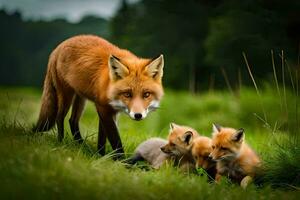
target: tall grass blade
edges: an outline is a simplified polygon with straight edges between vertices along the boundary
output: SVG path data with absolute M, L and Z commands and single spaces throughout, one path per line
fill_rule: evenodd
M 227 74 L 224 68 L 225 67 L 221 67 L 221 70 L 225 80 L 227 86 L 231 94 L 234 95 L 234 93 L 229 81 Z
M 271 51 L 272 65 L 273 69 L 273 73 L 274 77 L 277 90 L 280 100 L 281 111 L 283 109 L 282 106 L 283 108 L 282 103 L 281 95 L 280 91 L 278 81 L 276 70 L 274 59 L 274 53 L 272 49 Z
M 264 120 L 266 122 L 267 122 L 267 118 L 265 110 L 263 104 L 261 95 L 257 86 L 256 82 L 254 78 L 250 67 L 246 56 L 245 52 L 241 53 L 243 54 L 244 60 L 245 62 L 250 76 L 256 90 L 256 92 L 259 98 L 262 110 L 263 110 Z
M 296 108 L 296 121 L 299 122 L 298 113 L 298 105 L 299 91 L 299 79 L 298 75 L 299 73 L 297 68 L 296 71 L 296 106 L 295 104 Z M 297 123 L 296 126 L 297 126 L 297 130 L 299 130 L 300 126 L 299 128 L 299 123 Z
M 242 86 L 242 79 L 241 70 L 242 69 L 238 68 L 238 94 L 240 94 Z
M 287 118 L 287 122 L 289 118 L 288 113 L 289 115 L 288 110 L 287 102 L 286 93 L 285 77 L 285 69 L 284 54 L 282 49 L 281 52 L 281 57 L 280 55 L 281 59 L 282 75 L 283 92 L 284 98 L 284 104 Z

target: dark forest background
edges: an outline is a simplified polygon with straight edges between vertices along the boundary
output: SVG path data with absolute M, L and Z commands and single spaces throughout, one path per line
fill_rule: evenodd
M 70 23 L 63 19 L 51 21 L 24 21 L 19 12 L 8 14 L 5 10 L 0 11 L 0 42 L 1 46 L 0 51 L 1 58 L 0 75 L 0 85 L 13 85 L 36 86 L 41 87 L 43 81 L 49 54 L 58 44 L 69 37 L 80 34 L 94 34 L 104 37 L 121 48 L 125 48 L 142 57 L 154 57 L 161 53 L 165 55 L 165 72 L 164 83 L 166 87 L 176 89 L 187 89 L 192 92 L 215 88 L 226 88 L 226 78 L 233 89 L 241 84 L 247 85 L 252 84 L 241 52 L 245 52 L 255 77 L 260 81 L 269 81 L 273 75 L 271 53 L 273 49 L 277 73 L 282 73 L 280 55 L 283 49 L 284 56 L 287 60 L 287 65 L 299 74 L 300 20 L 300 1 L 292 0 L 281 1 L 277 0 L 190 0 L 181 1 L 167 0 L 141 0 L 134 4 L 129 4 L 123 0 L 116 15 L 110 20 L 92 16 L 86 16 L 78 23 Z

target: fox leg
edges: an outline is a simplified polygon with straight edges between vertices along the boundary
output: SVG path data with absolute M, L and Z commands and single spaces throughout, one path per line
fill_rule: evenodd
M 117 159 L 122 158 L 124 155 L 124 151 L 122 145 L 121 140 L 115 120 L 114 121 L 115 115 L 111 116 L 106 116 L 108 117 L 107 120 L 104 120 L 105 131 L 108 139 L 113 149 Z
M 103 156 L 105 155 L 105 146 L 107 137 L 104 125 L 103 126 L 103 122 L 101 118 L 102 114 L 99 114 L 103 112 L 103 108 L 102 110 L 101 107 L 96 105 L 96 107 L 98 114 L 99 119 L 98 138 L 98 146 L 97 144 L 98 153 Z
M 58 110 L 56 118 L 57 127 L 58 131 L 58 141 L 62 141 L 64 137 L 64 119 L 70 107 L 73 95 L 67 92 L 65 93 L 58 93 Z
M 70 118 L 69 121 L 70 128 L 75 141 L 77 141 L 80 143 L 84 142 L 83 141 L 82 137 L 80 133 L 79 125 L 79 121 L 85 106 L 85 99 L 79 96 L 80 95 L 75 95 L 75 96 L 72 107 L 72 113 Z
M 127 164 L 133 165 L 139 161 L 145 160 L 144 159 L 139 153 L 135 153 L 135 154 L 126 160 L 125 161 L 126 165 Z
M 245 176 L 240 183 L 241 187 L 244 189 L 251 183 L 253 182 L 253 178 L 250 176 Z
M 124 152 L 118 130 L 116 124 L 115 120 L 116 113 L 112 108 L 106 107 L 99 107 L 97 108 L 100 120 L 99 129 L 98 144 L 98 148 L 100 155 L 103 148 L 105 153 L 104 144 L 105 146 L 105 141 L 102 141 L 107 137 L 112 147 L 112 148 L 116 154 L 116 158 L 120 158 L 123 156 Z
M 104 127 L 102 123 L 104 122 L 101 121 L 100 114 L 99 117 L 99 122 L 98 137 L 98 144 L 97 148 L 100 155 L 104 156 L 105 154 L 105 146 L 107 137 Z
M 218 183 L 220 183 L 222 175 L 221 177 L 221 174 L 217 173 L 215 177 L 215 181 Z

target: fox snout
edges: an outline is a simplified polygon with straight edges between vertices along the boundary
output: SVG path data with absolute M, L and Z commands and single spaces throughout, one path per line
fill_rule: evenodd
M 220 158 L 212 153 L 214 152 L 211 152 L 208 157 L 209 160 L 214 161 L 218 160 Z
M 165 146 L 164 146 L 160 148 L 162 152 L 167 153 L 169 153 L 169 151 L 167 151 Z
M 135 113 L 134 115 L 134 119 L 137 120 L 138 120 L 142 119 L 143 115 L 140 113 Z
M 141 112 L 134 112 L 130 111 L 129 114 L 129 116 L 133 119 L 138 121 L 144 119 L 147 115 L 147 113 L 145 111 Z
M 202 167 L 204 169 L 208 169 L 208 167 L 209 163 L 206 161 L 199 161 L 197 162 L 196 163 L 196 168 Z
M 196 158 L 196 168 L 202 167 L 204 169 L 208 169 L 213 165 L 215 164 L 215 161 L 211 160 L 213 159 L 209 157 L 200 157 Z
M 229 154 L 222 152 L 218 151 L 214 151 L 210 153 L 209 158 L 213 161 L 217 161 L 230 158 L 235 154 Z
M 131 118 L 138 121 L 143 119 L 147 117 L 148 113 L 155 110 L 159 107 L 159 101 L 155 100 L 152 101 L 147 105 L 148 104 L 142 101 L 138 101 L 136 100 L 132 102 L 131 106 L 129 106 L 129 113 L 128 113 Z
M 166 153 L 167 154 L 173 154 L 173 152 L 169 145 L 168 144 L 160 148 L 162 152 Z
M 145 107 L 141 102 L 136 102 L 134 101 L 129 104 L 120 100 L 114 100 L 110 102 L 110 105 L 114 108 L 119 111 L 122 111 L 126 113 L 131 118 L 138 121 L 143 119 L 146 118 L 147 115 L 150 110 L 146 108 Z

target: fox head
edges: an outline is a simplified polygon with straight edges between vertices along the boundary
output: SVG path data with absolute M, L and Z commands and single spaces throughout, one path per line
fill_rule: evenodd
M 110 101 L 110 104 L 115 110 L 122 111 L 129 115 L 132 119 L 137 120 L 141 120 L 145 118 L 149 112 L 154 110 L 158 108 L 160 100 L 163 95 L 163 89 L 161 80 L 163 75 L 163 71 L 164 63 L 163 55 L 151 60 L 135 58 L 127 59 L 122 60 L 114 56 L 110 56 L 108 63 L 109 68 L 109 72 L 111 83 L 108 92 L 108 97 Z
M 241 129 L 243 128 L 237 130 L 232 128 L 227 128 L 219 126 L 220 125 L 213 124 L 213 132 L 212 137 L 213 135 L 212 142 L 212 151 L 210 155 L 211 158 L 216 161 L 226 160 L 230 160 L 235 158 L 238 156 L 244 141 L 244 129 Z
M 210 138 L 202 136 L 201 136 L 194 139 L 192 150 L 192 154 L 196 164 L 196 168 L 201 167 L 205 169 L 209 169 L 214 166 L 215 166 L 215 163 L 209 156 L 212 151 L 212 142 Z
M 198 132 L 193 129 L 189 127 L 183 126 L 178 125 L 174 123 L 170 123 L 170 132 L 168 137 L 168 141 L 169 141 L 165 146 L 161 147 L 161 149 L 164 153 L 173 155 L 178 156 L 184 155 L 190 152 L 193 142 L 194 137 L 198 137 Z

